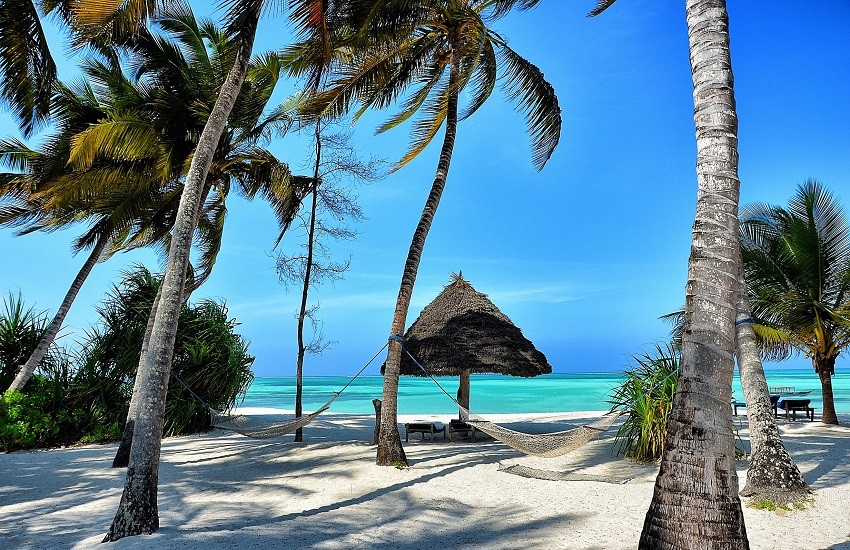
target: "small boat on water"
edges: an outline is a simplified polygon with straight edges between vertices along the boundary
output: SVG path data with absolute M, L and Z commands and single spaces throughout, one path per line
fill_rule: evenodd
M 769 390 L 770 394 L 776 395 L 787 396 L 801 396 L 810 394 L 812 390 L 798 390 L 793 386 L 776 386 L 774 387 L 770 387 Z

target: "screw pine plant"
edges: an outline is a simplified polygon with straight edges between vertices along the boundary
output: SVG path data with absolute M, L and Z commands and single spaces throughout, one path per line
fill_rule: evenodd
M 626 379 L 620 386 L 614 389 L 611 402 L 611 411 L 628 409 L 631 413 L 615 435 L 615 442 L 618 452 L 631 459 L 641 462 L 654 462 L 660 459 L 663 451 L 668 419 L 671 411 L 678 378 L 678 372 L 681 358 L 680 351 L 672 343 L 662 346 L 656 344 L 654 352 L 633 356 L 634 365 L 625 372 Z

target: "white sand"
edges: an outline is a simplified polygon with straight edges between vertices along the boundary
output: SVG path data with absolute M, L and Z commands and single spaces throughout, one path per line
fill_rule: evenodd
M 154 535 L 125 538 L 110 547 L 127 548 L 445 549 L 464 548 L 608 549 L 635 548 L 652 492 L 656 468 L 611 457 L 611 429 L 604 438 L 560 459 L 530 459 L 496 442 L 420 441 L 418 434 L 405 447 L 411 467 L 403 470 L 374 466 L 375 448 L 368 443 L 374 426 L 372 417 L 326 413 L 305 429 L 306 443 L 292 443 L 290 437 L 260 441 L 218 431 L 198 436 L 166 439 L 163 446 L 159 500 L 161 529 Z M 97 548 L 116 511 L 126 471 L 109 469 L 116 445 L 109 445 L 0 455 L 0 548 Z M 806 510 L 780 513 L 745 508 L 747 531 L 752 549 L 850 550 L 850 428 L 825 426 L 819 422 L 779 422 L 785 442 L 816 494 Z M 550 431 L 597 417 L 599 413 L 492 416 L 519 429 Z M 595 481 L 548 481 L 526 478 L 499 471 L 499 464 L 525 464 L 540 469 L 631 480 L 624 484 Z M 442 416 L 402 415 L 399 422 L 425 420 L 448 421 Z M 273 418 L 281 411 L 255 409 L 247 411 Z M 747 464 L 741 461 L 739 472 L 742 486 Z M 841 423 L 850 426 L 850 415 L 841 415 Z M 746 441 L 745 421 L 741 435 Z

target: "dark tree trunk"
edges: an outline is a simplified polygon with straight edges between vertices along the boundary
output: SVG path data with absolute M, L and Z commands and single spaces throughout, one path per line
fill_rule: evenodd
M 795 462 L 785 448 L 777 428 L 764 371 L 759 356 L 758 344 L 752 327 L 751 311 L 743 271 L 741 270 L 736 328 L 738 365 L 747 409 L 751 446 L 751 456 L 745 486 L 740 492 L 741 496 L 770 500 L 778 504 L 800 501 L 811 492 Z
M 426 239 L 431 226 L 445 186 L 457 130 L 457 107 L 458 101 L 456 87 L 458 76 L 457 60 L 453 59 L 450 71 L 449 94 L 446 121 L 446 131 L 434 180 L 418 224 L 414 233 L 404 268 L 391 329 L 391 335 L 402 336 L 405 330 L 406 322 L 414 285 Z M 376 464 L 385 466 L 398 465 L 407 465 L 407 460 L 401 443 L 397 425 L 397 404 L 399 376 L 402 347 L 399 342 L 391 339 L 384 374 L 383 400 L 380 437 L 378 442 Z
M 381 418 L 381 409 L 382 405 L 381 400 L 377 399 L 373 399 L 372 402 L 375 410 L 376 420 L 375 428 L 373 433 L 373 437 L 371 443 L 372 445 L 376 445 L 378 442 L 380 432 Z
M 149 350 L 146 356 L 140 399 L 139 413 L 136 418 L 125 487 L 114 519 L 103 542 L 115 541 L 127 536 L 154 533 L 159 527 L 157 498 L 158 476 L 164 410 L 179 313 L 182 303 L 184 283 L 195 225 L 195 214 L 202 198 L 204 185 L 219 140 L 244 80 L 251 54 L 259 11 L 244 21 L 233 67 L 228 74 L 200 138 L 189 168 L 177 213 L 163 286 L 162 295 L 154 323 Z
M 749 549 L 738 490 L 730 403 L 740 258 L 738 224 L 739 182 L 737 172 L 737 124 L 725 0 L 685 0 L 694 93 L 694 119 L 696 128 L 698 193 L 687 284 L 681 370 L 668 425 L 659 473 L 638 548 L 666 550 L 697 549 Z
M 470 369 L 463 369 L 461 373 L 457 395 L 458 404 L 463 408 L 459 410 L 459 418 L 465 421 L 467 414 L 463 409 L 470 410 Z
M 88 258 L 78 273 L 55 315 L 35 349 L 24 365 L 20 365 L 20 370 L 7 391 L 20 391 L 29 380 L 55 340 L 68 313 L 82 285 L 101 256 L 109 240 L 106 234 L 100 236 Z
M 814 368 L 818 374 L 822 388 L 822 398 L 823 406 L 822 423 L 837 425 L 839 424 L 835 409 L 832 385 L 832 376 L 834 372 L 836 357 L 814 357 L 813 362 Z

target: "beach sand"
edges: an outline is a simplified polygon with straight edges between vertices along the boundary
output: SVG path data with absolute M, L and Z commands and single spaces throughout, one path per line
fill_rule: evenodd
M 109 468 L 116 448 L 115 444 L 0 455 L 0 548 L 49 549 L 71 548 L 244 549 L 248 548 L 391 549 L 618 549 L 635 548 L 653 491 L 657 466 L 636 464 L 612 456 L 612 428 L 600 439 L 558 459 L 528 458 L 491 439 L 480 441 L 421 440 L 417 434 L 404 446 L 411 466 L 406 469 L 375 466 L 375 447 L 370 445 L 374 417 L 326 413 L 305 429 L 305 443 L 293 443 L 290 436 L 269 440 L 255 440 L 222 431 L 164 440 L 159 481 L 160 530 L 153 535 L 128 537 L 110 546 L 98 545 L 116 512 L 126 472 Z M 775 512 L 743 508 L 751 549 L 850 549 L 850 429 L 803 421 L 779 423 L 785 443 L 814 490 L 813 500 L 803 511 Z M 487 415 L 490 419 L 520 430 L 541 432 L 558 430 L 597 418 L 601 413 Z M 516 464 L 547 471 L 570 472 L 575 481 L 553 481 L 525 478 L 499 469 Z M 398 421 L 448 421 L 448 416 L 401 415 Z M 273 419 L 291 418 L 273 409 L 252 409 L 244 412 Z M 740 437 L 747 443 L 746 417 L 739 417 Z M 738 471 L 742 487 L 748 463 L 741 460 Z M 850 424 L 850 415 L 839 416 L 844 425 Z

